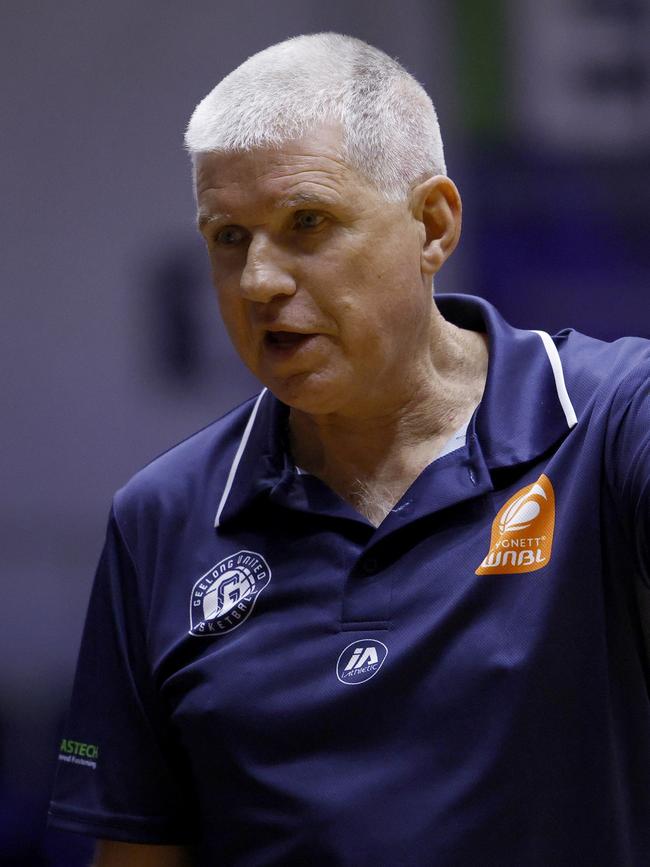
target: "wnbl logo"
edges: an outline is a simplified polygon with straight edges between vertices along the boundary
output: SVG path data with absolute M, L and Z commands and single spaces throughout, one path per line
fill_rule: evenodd
M 361 639 L 347 646 L 340 655 L 337 664 L 337 677 L 344 684 L 355 684 L 365 682 L 374 676 L 380 669 L 388 653 L 388 648 L 380 641 L 373 639 Z
M 502 506 L 493 521 L 489 551 L 476 571 L 476 575 L 528 573 L 545 567 L 551 558 L 555 522 L 555 495 L 552 483 L 543 473 L 534 483 L 519 490 Z

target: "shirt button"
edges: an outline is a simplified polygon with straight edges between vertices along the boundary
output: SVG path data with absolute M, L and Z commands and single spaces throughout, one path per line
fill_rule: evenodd
M 379 569 L 379 564 L 377 558 L 371 556 L 364 558 L 361 562 L 360 567 L 362 572 L 366 575 L 371 575 L 376 573 Z

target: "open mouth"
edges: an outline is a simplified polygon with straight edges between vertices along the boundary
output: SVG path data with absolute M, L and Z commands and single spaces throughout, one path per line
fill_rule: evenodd
M 267 331 L 265 335 L 265 343 L 270 347 L 277 349 L 283 349 L 287 350 L 295 348 L 302 345 L 315 335 L 286 331 Z

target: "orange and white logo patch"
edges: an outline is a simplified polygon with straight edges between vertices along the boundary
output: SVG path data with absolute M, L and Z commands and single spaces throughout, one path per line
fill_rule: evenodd
M 502 574 L 527 573 L 543 568 L 550 560 L 552 548 L 555 520 L 555 497 L 552 485 L 547 476 L 542 474 L 536 482 L 517 491 L 500 510 L 493 521 L 489 551 L 475 574 L 482 575 L 493 573 Z

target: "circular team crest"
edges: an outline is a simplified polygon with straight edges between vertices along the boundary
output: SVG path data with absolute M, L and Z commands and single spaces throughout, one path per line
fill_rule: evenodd
M 224 634 L 241 625 L 251 614 L 257 598 L 270 581 L 271 573 L 269 566 L 261 555 L 248 551 L 240 551 L 235 554 L 225 558 L 217 563 L 196 582 L 192 590 L 190 605 L 190 634 L 197 636 L 210 636 Z

